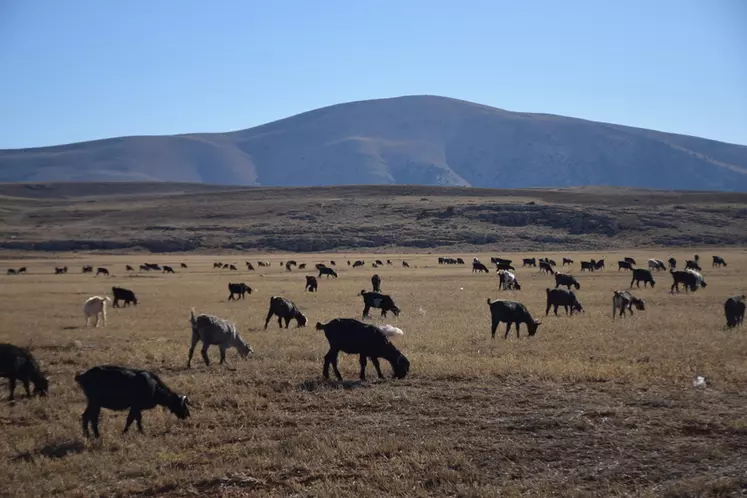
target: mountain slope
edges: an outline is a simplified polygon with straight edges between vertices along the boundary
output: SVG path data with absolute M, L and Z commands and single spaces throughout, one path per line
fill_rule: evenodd
M 547 186 L 601 185 L 672 189 L 747 191 L 747 147 L 698 138 L 551 115 L 517 113 L 448 98 L 429 96 L 412 96 L 341 104 L 311 111 L 253 128 L 229 133 L 149 137 L 127 137 L 43 148 L 0 151 L 0 181 L 129 181 L 154 180 L 232 185 L 305 186 L 344 184 L 412 184 L 515 188 Z

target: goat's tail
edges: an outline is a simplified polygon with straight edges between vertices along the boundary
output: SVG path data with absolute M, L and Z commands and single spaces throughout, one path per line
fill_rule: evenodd
M 397 336 L 403 336 L 404 332 L 399 328 L 388 324 L 379 326 L 379 328 L 386 337 L 391 338 Z
M 195 310 L 193 306 L 190 311 L 190 322 L 194 328 L 195 325 L 196 327 L 197 322 L 195 316 Z
M 491 300 L 488 296 L 487 300 L 487 304 L 489 305 L 491 304 Z
M 324 328 L 325 324 L 320 323 L 322 322 L 317 322 L 316 327 L 315 325 L 316 330 L 324 330 Z

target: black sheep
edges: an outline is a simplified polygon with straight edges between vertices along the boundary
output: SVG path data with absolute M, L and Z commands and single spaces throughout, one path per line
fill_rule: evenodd
M 373 292 L 381 292 L 381 279 L 378 274 L 374 274 L 371 279 L 373 290 Z
M 584 311 L 582 306 L 574 292 L 570 290 L 562 289 L 553 289 L 547 288 L 546 291 L 547 297 L 546 316 L 548 315 L 551 307 L 554 307 L 554 313 L 557 317 L 557 311 L 559 306 L 563 306 L 568 315 L 570 307 L 570 315 L 573 315 L 574 311 L 580 312 Z
M 363 318 L 370 318 L 369 313 L 370 308 L 374 308 L 381 309 L 381 316 L 386 316 L 387 312 L 389 311 L 393 312 L 395 316 L 399 316 L 400 310 L 395 304 L 390 296 L 375 292 L 367 292 L 362 289 L 360 294 L 363 298 L 364 302 L 364 307 L 362 315 Z
M 114 298 L 112 305 L 114 307 L 119 307 L 119 301 L 122 300 L 124 301 L 124 307 L 131 303 L 137 307 L 138 301 L 135 295 L 131 290 L 118 287 L 112 287 L 112 293 Z
M 329 349 L 324 359 L 323 375 L 325 379 L 329 379 L 329 368 L 331 364 L 338 380 L 343 380 L 338 368 L 338 356 L 341 351 L 350 354 L 356 354 L 360 356 L 360 379 L 365 381 L 365 370 L 368 357 L 372 361 L 379 377 L 383 378 L 378 359 L 383 357 L 391 364 L 393 371 L 393 377 L 400 379 L 405 378 L 409 371 L 410 363 L 407 359 L 390 341 L 389 337 L 396 335 L 401 335 L 402 331 L 396 327 L 367 324 L 354 319 L 340 318 L 332 320 L 325 324 L 317 323 L 316 330 L 323 330 L 329 344 Z
M 745 295 L 735 296 L 728 298 L 724 305 L 724 309 L 727 322 L 727 327 L 731 328 L 742 325 L 743 323 L 745 312 Z
M 4 377 L 9 379 L 9 388 L 10 392 L 9 399 L 13 401 L 17 381 L 20 380 L 23 384 L 28 397 L 31 397 L 30 382 L 34 384 L 34 393 L 44 397 L 48 392 L 49 386 L 48 379 L 43 375 L 37 362 L 29 350 L 11 344 L 3 343 L 0 346 L 0 377 Z
M 494 340 L 497 327 L 502 322 L 507 323 L 506 333 L 504 339 L 508 337 L 512 324 L 516 324 L 517 339 L 519 336 L 519 328 L 521 323 L 526 323 L 528 330 L 528 335 L 531 337 L 535 335 L 538 327 L 542 322 L 534 319 L 523 304 L 517 302 L 505 300 L 497 300 L 492 303 L 488 297 L 487 302 L 490 308 L 492 325 L 491 326 L 491 336 Z
M 277 296 L 271 296 L 269 303 L 269 308 L 264 327 L 264 329 L 267 329 L 268 324 L 273 315 L 278 316 L 278 324 L 282 329 L 282 321 L 285 320 L 285 328 L 287 329 L 291 320 L 295 319 L 297 323 L 297 327 L 303 327 L 307 324 L 307 319 L 293 302 L 285 298 Z
M 83 390 L 88 402 L 82 418 L 84 436 L 89 437 L 88 425 L 92 426 L 94 437 L 99 438 L 98 426 L 101 407 L 117 411 L 129 410 L 123 434 L 127 432 L 133 421 L 137 423 L 138 430 L 142 433 L 141 412 L 159 405 L 167 408 L 179 418 L 184 419 L 190 416 L 189 408 L 190 404 L 186 396 L 179 396 L 166 386 L 156 374 L 148 371 L 112 365 L 104 365 L 94 367 L 75 376 L 75 380 Z

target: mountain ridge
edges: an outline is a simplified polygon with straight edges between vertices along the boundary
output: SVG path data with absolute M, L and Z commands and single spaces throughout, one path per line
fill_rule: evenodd
M 252 186 L 304 186 L 370 184 L 408 184 L 469 186 L 491 188 L 563 187 L 587 185 L 602 185 L 657 189 L 747 191 L 747 147 L 703 138 L 548 114 L 514 112 L 467 101 L 435 96 L 407 96 L 337 104 L 304 112 L 251 128 L 219 133 L 192 133 L 173 135 L 120 137 L 37 148 L 0 150 L 0 181 L 25 182 L 76 181 L 160 181 Z

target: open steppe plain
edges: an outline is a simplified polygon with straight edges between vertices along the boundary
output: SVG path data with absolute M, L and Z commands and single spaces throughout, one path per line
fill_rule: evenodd
M 107 255 L 42 257 L 37 253 L 0 262 L 0 341 L 29 346 L 51 379 L 50 397 L 5 401 L 7 385 L 1 382 L 0 495 L 5 496 L 475 496 L 737 496 L 747 491 L 747 329 L 726 330 L 722 303 L 729 296 L 746 292 L 747 254 L 743 249 L 699 249 L 708 287 L 691 294 L 669 294 L 672 279 L 666 271 L 656 274 L 657 287 L 633 291 L 647 302 L 647 311 L 612 321 L 611 291 L 630 286 L 630 273 L 616 270 L 616 260 L 632 255 L 641 266 L 649 258 L 692 258 L 692 249 L 653 249 L 589 253 L 495 254 L 518 261 L 529 256 L 571 257 L 582 288 L 577 292 L 587 312 L 574 317 L 545 315 L 545 290 L 554 280 L 534 269 L 517 268 L 522 291 L 498 292 L 496 274 L 472 274 L 468 263 L 474 255 L 487 262 L 491 254 L 461 254 L 468 266 L 438 266 L 436 254 L 162 255 Z M 401 316 L 383 319 L 373 312 L 373 322 L 394 324 L 406 332 L 395 343 L 412 363 L 406 380 L 378 380 L 370 363 L 367 382 L 358 381 L 358 358 L 341 354 L 340 368 L 346 381 L 322 381 L 321 372 L 327 341 L 313 325 L 337 317 L 361 317 L 360 289 L 369 289 L 373 273 L 381 275 L 383 288 L 403 310 Z M 126 413 L 103 411 L 100 442 L 83 439 L 80 420 L 86 399 L 73 380 L 74 374 L 99 364 L 120 364 L 153 370 L 176 392 L 190 396 L 193 416 L 183 422 L 159 408 L 144 413 L 145 435 L 133 430 L 122 436 Z M 209 350 L 213 363 L 207 368 L 197 353 L 191 369 L 185 368 L 190 338 L 189 308 L 234 320 L 255 352 L 245 361 L 229 349 L 226 365 L 219 365 L 217 347 Z M 492 341 L 487 297 L 521 300 L 542 323 L 536 336 L 503 339 L 504 326 Z M 83 328 L 82 304 L 89 296 L 110 294 L 114 285 L 134 290 L 139 306 L 109 310 L 106 327 Z M 278 329 L 276 320 L 263 330 L 269 297 L 278 294 L 294 300 L 310 319 L 307 328 Z M 304 293 L 304 270 L 285 271 L 278 263 L 289 259 L 310 265 L 336 259 L 339 279 L 320 279 L 319 293 Z M 125 273 L 125 266 L 147 262 L 174 264 L 177 274 Z M 228 301 L 228 282 L 245 282 L 256 290 L 244 301 Z M 607 260 L 607 271 L 580 273 L 579 261 L 591 258 Z M 111 277 L 80 274 L 82 264 L 108 267 Z M 269 260 L 273 266 L 248 273 L 243 261 Z M 239 272 L 212 269 L 215 260 L 237 265 Z M 713 253 L 727 259 L 727 268 L 710 268 Z M 28 266 L 27 275 L 5 276 L 5 268 Z M 372 270 L 371 261 L 392 259 L 394 265 Z M 345 262 L 364 258 L 366 268 L 352 269 Z M 693 387 L 695 375 L 705 376 L 707 387 Z M 67 275 L 54 275 L 53 267 L 68 265 Z M 387 378 L 392 369 L 382 362 Z

